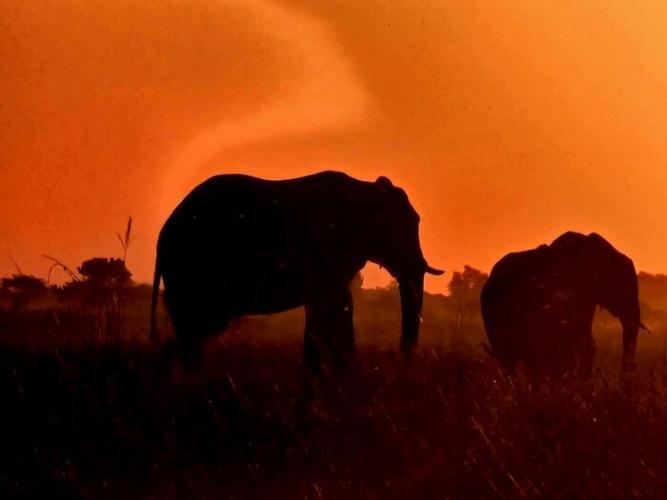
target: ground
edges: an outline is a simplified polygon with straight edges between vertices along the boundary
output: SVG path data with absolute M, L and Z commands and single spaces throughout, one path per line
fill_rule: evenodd
M 480 348 L 456 344 L 423 346 L 407 364 L 393 347 L 360 346 L 360 368 L 343 379 L 315 382 L 305 374 L 300 361 L 301 345 L 297 341 L 277 343 L 213 342 L 207 349 L 204 368 L 195 375 L 159 372 L 156 348 L 143 343 L 41 345 L 37 347 L 4 345 L 0 350 L 0 381 L 4 402 L 0 417 L 0 497 L 52 496 L 150 498 L 509 498 L 542 497 L 561 498 L 660 497 L 667 486 L 667 369 L 659 353 L 641 352 L 636 373 L 619 378 L 618 351 L 602 346 L 594 376 L 588 381 L 548 381 L 536 386 L 525 373 L 510 380 Z

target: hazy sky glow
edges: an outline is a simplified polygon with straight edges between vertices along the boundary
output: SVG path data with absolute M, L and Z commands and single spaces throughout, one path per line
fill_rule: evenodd
M 329 167 L 369 180 L 384 174 L 406 189 L 421 216 L 424 253 L 434 265 L 454 271 L 467 263 L 486 270 L 506 252 L 547 242 L 566 229 L 600 232 L 633 258 L 640 270 L 667 271 L 667 226 L 664 222 L 667 173 L 667 8 L 658 1 L 602 0 L 557 2 L 470 0 L 377 1 L 249 0 L 179 1 L 27 0 L 0 4 L 0 160 L 0 274 L 13 273 L 12 255 L 25 271 L 45 276 L 49 264 L 39 256 L 49 252 L 74 266 L 90 256 L 121 254 L 114 232 L 123 230 L 127 215 L 135 216 L 136 237 L 127 262 L 138 280 L 150 280 L 156 232 L 170 210 L 193 185 L 214 173 L 243 172 L 270 178 L 293 177 Z M 433 278 L 427 282 L 430 290 L 442 291 L 446 280 Z

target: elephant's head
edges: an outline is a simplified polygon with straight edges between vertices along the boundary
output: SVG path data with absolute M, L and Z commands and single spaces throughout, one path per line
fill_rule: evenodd
M 608 255 L 604 265 L 607 273 L 607 278 L 601 277 L 599 292 L 599 304 L 606 309 L 621 322 L 623 329 L 623 356 L 624 366 L 628 367 L 633 364 L 637 341 L 638 332 L 640 328 L 645 329 L 641 321 L 639 304 L 637 275 L 632 259 L 611 248 L 612 252 Z
M 632 260 L 614 248 L 611 244 L 598 234 L 593 233 L 586 236 L 573 233 L 567 233 L 556 241 L 569 238 L 580 255 L 582 267 L 579 271 L 589 282 L 593 300 L 598 305 L 606 309 L 621 322 L 623 330 L 623 354 L 624 366 L 629 366 L 633 363 L 639 328 L 645 329 L 640 317 L 637 274 Z
M 416 346 L 422 310 L 424 274 L 442 275 L 444 271 L 431 267 L 423 256 L 419 239 L 419 216 L 410 203 L 406 194 L 402 189 L 394 186 L 388 178 L 380 177 L 373 185 L 373 200 L 369 227 L 366 237 L 369 238 L 370 260 L 387 269 L 391 275 L 397 279 L 400 293 L 402 326 L 401 349 L 408 355 Z

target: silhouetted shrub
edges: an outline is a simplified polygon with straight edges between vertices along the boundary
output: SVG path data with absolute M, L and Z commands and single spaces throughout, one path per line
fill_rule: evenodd
M 84 261 L 77 269 L 79 276 L 73 275 L 72 280 L 59 287 L 54 287 L 55 294 L 59 302 L 70 309 L 77 309 L 85 322 L 87 335 L 99 339 L 114 339 L 118 337 L 121 329 L 124 304 L 128 291 L 132 284 L 131 274 L 122 259 L 97 257 Z
M 455 308 L 453 329 L 461 331 L 468 322 L 474 320 L 481 322 L 480 309 L 480 294 L 483 286 L 488 278 L 488 274 L 467 265 L 462 272 L 455 271 L 448 286 L 449 290 L 449 296 Z
M 15 274 L 9 278 L 2 278 L 0 281 L 0 289 L 3 293 L 0 296 L 0 302 L 4 299 L 8 301 L 11 307 L 15 309 L 20 309 L 39 299 L 43 298 L 48 292 L 48 288 L 44 280 L 31 275 L 21 274 Z

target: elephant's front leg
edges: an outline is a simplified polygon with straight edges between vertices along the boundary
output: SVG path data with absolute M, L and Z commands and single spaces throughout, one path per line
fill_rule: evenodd
M 353 323 L 353 307 L 351 295 L 347 285 L 337 284 L 332 286 L 319 288 L 306 302 L 306 320 L 304 342 L 304 360 L 308 368 L 316 372 L 322 369 L 329 370 L 335 370 L 347 367 L 354 362 L 355 354 Z
M 577 317 L 580 326 L 578 330 L 578 338 L 576 344 L 577 368 L 580 375 L 586 378 L 590 377 L 593 371 L 594 361 L 596 354 L 596 343 L 592 332 L 595 313 L 595 306 L 591 305 L 579 313 Z
M 596 353 L 596 343 L 591 333 L 580 340 L 577 347 L 579 370 L 582 376 L 587 378 L 590 377 L 593 371 L 594 361 Z

